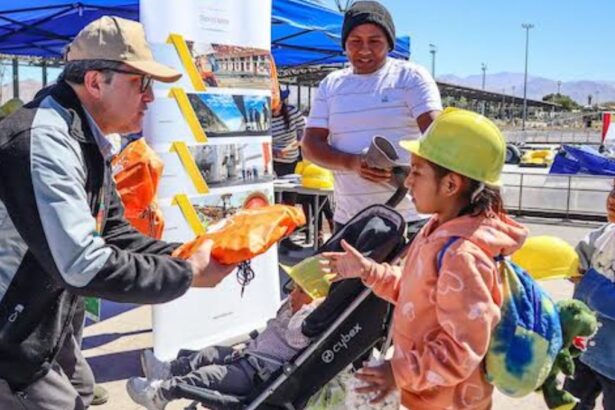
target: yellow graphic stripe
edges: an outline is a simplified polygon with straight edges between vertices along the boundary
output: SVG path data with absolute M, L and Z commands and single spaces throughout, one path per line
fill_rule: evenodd
M 205 91 L 206 89 L 205 85 L 195 65 L 184 38 L 178 34 L 170 34 L 167 40 L 167 43 L 172 44 L 175 48 L 182 63 L 190 79 L 193 86 L 196 91 Z
M 205 229 L 201 223 L 197 213 L 194 208 L 187 195 L 183 194 L 179 194 L 174 197 L 173 204 L 179 206 L 186 220 L 192 229 L 195 235 L 201 235 L 205 233 Z
M 175 98 L 183 115 L 189 126 L 197 142 L 203 143 L 207 142 L 207 137 L 190 102 L 186 93 L 182 88 L 171 88 L 169 95 L 170 97 Z
M 170 151 L 177 153 L 186 171 L 190 177 L 198 193 L 205 194 L 209 192 L 207 184 L 196 164 L 192 155 L 186 144 L 183 142 L 174 142 L 171 147 Z

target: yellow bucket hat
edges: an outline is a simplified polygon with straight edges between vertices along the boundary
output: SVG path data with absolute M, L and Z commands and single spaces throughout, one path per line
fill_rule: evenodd
M 317 256 L 312 256 L 291 267 L 283 265 L 281 265 L 284 270 L 295 283 L 298 286 L 313 299 L 316 299 L 327 296 L 331 283 L 331 279 L 336 275 L 328 273 L 328 274 L 323 271 L 320 265 L 321 258 Z

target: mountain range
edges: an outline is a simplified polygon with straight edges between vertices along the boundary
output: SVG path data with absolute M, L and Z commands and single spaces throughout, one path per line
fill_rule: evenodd
M 560 87 L 561 94 L 567 95 L 583 106 L 588 104 L 588 96 L 592 94 L 592 104 L 610 101 L 615 101 L 615 82 L 611 81 L 588 80 L 562 81 Z M 500 72 L 502 73 L 489 74 L 485 75 L 485 90 L 523 97 L 524 73 Z M 558 92 L 558 80 L 528 75 L 527 92 L 528 98 L 541 100 L 544 95 Z M 437 76 L 438 81 L 471 87 L 478 89 L 482 88 L 482 74 L 461 77 L 451 74 Z
M 561 82 L 560 92 L 571 97 L 575 101 L 582 105 L 588 104 L 588 96 L 592 94 L 592 104 L 610 101 L 615 101 L 615 81 L 586 80 Z M 512 95 L 519 98 L 523 97 L 524 73 L 503 72 L 501 73 L 489 74 L 485 75 L 485 90 Z M 528 76 L 528 98 L 541 100 L 544 95 L 558 92 L 557 80 L 536 76 Z M 482 85 L 482 75 L 473 75 L 462 77 L 450 74 L 436 76 L 438 81 L 480 89 Z M 28 79 L 20 82 L 20 96 L 23 101 L 30 101 L 42 85 L 39 81 Z M 0 92 L 0 104 L 12 98 L 12 82 L 5 79 Z

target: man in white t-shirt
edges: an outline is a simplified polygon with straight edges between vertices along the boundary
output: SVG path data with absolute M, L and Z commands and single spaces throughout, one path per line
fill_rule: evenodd
M 314 99 L 302 144 L 302 152 L 306 159 L 334 171 L 336 209 L 334 219 L 337 225 L 344 224 L 361 210 L 369 205 L 386 202 L 396 190 L 387 183 L 391 176 L 390 172 L 367 167 L 361 154 L 363 149 L 369 146 L 375 135 L 382 135 L 397 147 L 400 140 L 419 138 L 442 109 L 440 95 L 435 82 L 428 72 L 422 67 L 410 62 L 388 58 L 387 54 L 394 48 L 395 28 L 390 14 L 380 3 L 373 1 L 357 1 L 345 13 L 341 41 L 352 66 L 331 73 L 321 83 Z M 406 197 L 396 208 L 409 222 L 419 219 L 410 197 Z M 409 162 L 409 157 L 405 150 L 398 150 L 402 161 Z

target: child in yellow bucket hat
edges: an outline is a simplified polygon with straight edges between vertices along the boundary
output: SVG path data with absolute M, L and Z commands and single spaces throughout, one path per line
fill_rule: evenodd
M 313 300 L 316 300 L 327 296 L 331 284 L 331 280 L 335 275 L 324 272 L 320 263 L 322 259 L 316 255 L 305 259 L 301 262 L 291 267 L 283 265 L 280 265 L 292 280 L 292 283 Z
M 132 377 L 127 384 L 127 390 L 132 400 L 150 410 L 163 410 L 170 401 L 181 398 L 177 388 L 179 384 L 184 383 L 217 391 L 224 394 L 243 395 L 250 394 L 258 382 L 264 381 L 284 363 L 292 358 L 301 350 L 308 346 L 311 340 L 302 333 L 301 329 L 304 320 L 320 303 L 328 293 L 330 282 L 319 266 L 317 257 L 312 257 L 292 267 L 285 267 L 294 284 L 287 300 L 278 311 L 276 317 L 268 321 L 266 328 L 241 351 L 225 346 L 211 346 L 183 357 L 167 362 L 158 360 L 151 351 L 144 351 L 141 360 L 145 377 Z

